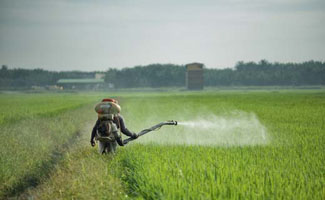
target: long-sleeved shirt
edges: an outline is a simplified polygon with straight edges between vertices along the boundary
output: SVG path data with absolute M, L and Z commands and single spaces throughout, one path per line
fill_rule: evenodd
M 114 118 L 113 122 L 117 125 L 117 128 L 120 128 L 122 133 L 130 137 L 134 136 L 133 135 L 133 133 L 126 128 L 125 125 L 123 117 L 120 115 L 118 115 L 118 116 Z M 100 122 L 99 118 L 96 122 L 95 126 L 93 128 L 91 135 L 91 140 L 92 142 L 94 138 L 95 138 L 97 130 L 99 126 Z

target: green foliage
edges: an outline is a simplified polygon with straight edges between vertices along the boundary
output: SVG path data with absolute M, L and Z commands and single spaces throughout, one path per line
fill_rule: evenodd
M 125 195 L 123 191 L 121 183 L 111 172 L 112 166 L 110 165 L 113 155 L 103 156 L 94 151 L 90 151 L 88 146 L 83 145 L 81 146 L 77 146 L 74 148 L 64 156 L 63 160 L 52 175 L 46 179 L 42 185 L 39 186 L 36 190 L 29 192 L 28 196 L 31 196 L 36 199 L 50 199 L 48 200 L 57 199 L 120 199 Z M 81 143 L 76 144 L 81 145 Z
M 145 98 L 131 98 L 125 101 L 127 112 L 126 117 L 131 125 L 128 127 L 136 127 L 146 124 L 146 118 L 156 115 L 171 116 L 174 111 L 176 117 L 180 108 L 189 105 L 186 115 L 195 116 L 201 109 L 194 105 L 202 104 L 203 112 L 207 112 L 206 107 L 212 112 L 218 113 L 234 109 L 242 110 L 256 113 L 260 120 L 267 126 L 271 141 L 269 145 L 237 147 L 216 147 L 176 145 L 158 145 L 154 143 L 150 145 L 132 144 L 122 149 L 114 160 L 119 168 L 116 173 L 125 183 L 128 193 L 133 197 L 141 197 L 145 199 L 322 199 L 325 194 L 324 188 L 325 184 L 325 162 L 324 158 L 325 146 L 324 126 L 325 112 L 325 92 L 288 92 L 284 93 L 262 92 L 252 92 L 248 93 L 238 92 L 224 93 L 203 93 Z M 154 134 L 168 134 L 163 129 Z M 145 122 L 137 126 L 141 121 Z M 139 138 L 139 142 L 145 138 Z
M 235 85 L 252 86 L 285 85 L 325 85 L 325 62 L 310 61 L 301 63 L 271 63 L 265 60 L 261 60 L 259 63 L 251 62 L 238 62 L 234 70 L 230 69 L 206 69 L 204 74 L 206 86 L 228 86 Z
M 238 62 L 234 68 L 219 69 L 207 68 L 204 69 L 204 81 L 205 86 L 271 86 L 278 85 L 283 86 L 294 85 L 325 85 L 325 62 L 311 61 L 300 63 L 271 63 L 263 59 L 259 63 L 251 62 Z M 150 87 L 154 88 L 165 87 L 185 87 L 185 75 L 186 71 L 185 66 L 181 65 L 167 64 L 151 64 L 146 66 L 137 66 L 130 68 L 117 69 L 113 68 L 106 71 L 105 82 L 114 84 L 115 88 L 133 88 Z M 82 72 L 78 71 L 56 72 L 48 71 L 41 69 L 28 70 L 26 69 L 9 69 L 4 65 L 0 71 L 0 89 L 27 89 L 33 86 L 41 86 L 54 85 L 60 79 L 93 78 L 96 72 Z
M 147 199 L 323 199 L 325 195 L 325 162 L 324 158 L 325 146 L 325 94 L 324 90 L 282 91 L 231 91 L 144 93 L 115 93 L 109 95 L 118 97 L 127 126 L 131 131 L 138 131 L 163 120 L 174 119 L 191 120 L 194 116 L 211 113 L 217 116 L 235 110 L 255 113 L 259 120 L 266 126 L 270 140 L 268 144 L 247 146 L 218 146 L 162 145 L 158 141 L 146 145 L 142 143 L 150 134 L 171 137 L 171 139 L 180 139 L 177 132 L 171 136 L 172 130 L 181 130 L 176 127 L 165 127 L 160 130 L 144 136 L 124 147 L 119 147 L 116 155 L 101 156 L 89 144 L 89 134 L 96 117 L 92 107 L 76 109 L 75 111 L 46 116 L 43 121 L 36 111 L 33 119 L 21 120 L 16 123 L 2 123 L 1 133 L 9 144 L 1 143 L 1 181 L 5 183 L 3 187 L 12 187 L 20 181 L 20 177 L 41 172 L 40 163 L 48 160 L 55 147 L 69 140 L 80 125 L 87 123 L 87 129 L 81 132 L 81 137 L 75 148 L 70 150 L 48 178 L 43 180 L 41 185 L 29 194 L 38 199 L 112 199 L 116 198 Z M 98 101 L 104 94 L 90 94 L 81 94 L 85 99 Z M 12 131 L 20 135 L 17 139 L 11 135 Z M 196 134 L 205 136 L 198 130 Z M 78 120 L 70 116 L 79 116 Z M 24 138 L 20 144 L 18 138 Z
M 0 97 L 1 105 L 1 113 L 0 134 L 1 138 L 0 153 L 0 198 L 18 192 L 24 188 L 38 183 L 40 178 L 47 175 L 57 160 L 57 156 L 60 152 L 62 145 L 68 145 L 69 141 L 80 131 L 80 125 L 89 119 L 89 113 L 93 111 L 92 107 L 82 106 L 94 101 L 95 97 L 90 96 L 82 98 L 78 94 L 71 95 L 37 94 L 5 94 Z
M 44 117 L 55 116 L 58 114 L 65 112 L 69 110 L 78 108 L 95 100 L 95 98 L 90 96 L 85 96 L 78 94 L 70 95 L 72 94 L 57 94 L 53 93 L 43 94 L 18 94 L 0 94 L 0 111 L 1 109 L 0 118 L 0 125 L 4 124 L 13 123 L 23 119 L 28 119 L 38 117 Z
M 114 84 L 118 88 L 123 88 L 146 87 L 151 87 L 155 88 L 160 87 L 170 87 L 185 86 L 185 67 L 177 65 L 169 64 L 152 64 L 145 66 L 138 66 L 131 68 L 125 68 L 120 70 L 114 69 L 109 69 L 106 74 L 105 81 Z
M 93 78 L 95 73 L 96 72 L 67 71 L 63 72 L 57 72 L 49 71 L 41 69 L 20 69 L 22 68 L 14 69 L 8 69 L 8 67 L 3 65 L 0 71 L 0 89 L 30 89 L 31 86 L 40 86 L 55 85 L 59 79 L 72 78 Z
M 252 62 L 238 62 L 234 69 L 227 68 L 225 69 L 220 69 L 204 68 L 204 81 L 205 86 L 261 86 L 280 85 L 284 86 L 291 85 L 325 85 L 325 62 L 310 61 L 301 63 L 270 63 L 266 60 L 262 60 L 258 63 Z M 185 86 L 185 67 L 176 65 L 168 64 L 163 65 L 159 64 L 154 64 L 146 66 L 139 66 L 132 68 L 127 68 L 119 70 L 115 69 L 110 69 L 107 71 L 105 81 L 113 84 L 118 88 L 151 87 L 157 88 L 155 87 Z
M 273 148 L 271 147 L 247 147 L 217 148 L 194 146 L 179 146 L 133 145 L 132 147 L 118 155 L 122 166 L 121 178 L 126 184 L 129 190 L 130 195 L 143 197 L 145 199 L 257 199 L 273 198 L 276 199 L 305 199 L 311 198 L 320 199 L 325 194 L 322 190 L 324 186 L 324 176 L 322 173 L 324 163 L 320 161 L 321 157 L 314 157 L 314 162 L 309 160 L 308 156 L 312 153 L 295 152 L 298 149 L 290 150 L 284 147 Z M 317 148 L 318 153 L 323 149 Z

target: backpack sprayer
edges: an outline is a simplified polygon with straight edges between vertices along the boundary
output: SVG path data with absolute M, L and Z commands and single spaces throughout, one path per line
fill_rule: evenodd
M 102 102 L 98 103 L 95 108 L 95 110 L 98 114 L 98 119 L 114 120 L 114 115 L 120 113 L 121 109 L 118 103 L 115 99 L 103 99 Z M 177 125 L 177 121 L 169 120 L 171 121 L 162 122 L 150 128 L 142 130 L 139 134 L 138 132 L 138 137 L 139 137 L 149 132 L 157 130 L 163 126 L 166 125 Z M 125 146 L 128 142 L 135 140 L 137 138 L 129 138 L 122 141 Z M 105 140 L 102 138 L 101 138 L 101 139 Z M 106 141 L 106 136 L 105 139 Z
M 153 126 L 150 128 L 142 130 L 139 134 L 138 132 L 138 137 L 139 137 L 146 134 L 146 133 L 160 129 L 162 126 L 167 125 L 175 125 L 175 126 L 177 125 L 177 121 L 169 120 L 171 121 L 162 122 L 158 124 Z M 124 140 L 123 139 L 123 144 L 125 145 L 129 142 L 134 140 L 138 138 L 129 138 Z

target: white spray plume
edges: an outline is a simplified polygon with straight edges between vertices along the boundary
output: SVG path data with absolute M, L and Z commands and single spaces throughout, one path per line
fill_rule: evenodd
M 197 145 L 231 146 L 263 145 L 267 144 L 269 140 L 267 134 L 267 130 L 260 122 L 254 113 L 248 113 L 239 111 L 224 115 L 213 115 L 213 114 L 201 116 L 194 116 L 192 120 L 183 121 L 178 118 L 178 126 L 174 127 L 164 127 L 155 133 L 149 133 L 138 141 L 144 143 L 174 144 Z

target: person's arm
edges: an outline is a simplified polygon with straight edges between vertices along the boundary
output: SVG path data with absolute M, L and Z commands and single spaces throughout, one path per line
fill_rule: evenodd
M 124 122 L 124 118 L 120 115 L 118 115 L 117 122 L 119 123 L 117 123 L 120 128 L 122 133 L 128 136 L 133 138 L 137 138 L 138 137 L 136 133 L 133 133 L 127 129 Z
M 117 142 L 120 146 L 124 146 L 122 139 L 118 133 L 119 132 L 115 131 L 113 133 L 115 138 Z
M 99 124 L 99 120 L 97 120 L 95 126 L 94 126 L 92 131 L 91 136 L 90 142 L 92 146 L 95 146 L 95 142 L 94 139 L 96 135 L 97 129 Z

